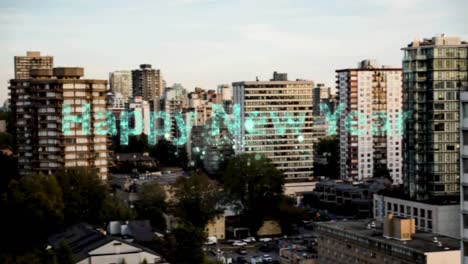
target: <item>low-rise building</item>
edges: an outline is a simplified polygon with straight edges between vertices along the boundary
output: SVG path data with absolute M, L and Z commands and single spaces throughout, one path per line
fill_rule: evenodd
M 220 214 L 210 221 L 207 225 L 205 229 L 208 238 L 209 237 L 215 237 L 218 239 L 225 239 L 225 218 L 224 214 Z
M 382 195 L 374 194 L 373 198 L 374 202 L 374 209 L 373 211 L 374 219 L 382 221 L 389 212 L 396 216 L 412 218 L 415 220 L 415 225 L 417 230 L 430 232 L 456 238 L 460 238 L 460 204 L 448 204 L 434 203 L 419 201 L 408 200 L 401 198 L 391 197 Z
M 304 198 L 303 203 L 315 208 L 326 209 L 335 213 L 343 215 L 350 215 L 361 218 L 367 218 L 372 217 L 373 194 L 385 189 L 391 185 L 390 181 L 386 179 L 367 179 L 360 182 L 344 182 L 340 180 L 323 180 L 317 183 L 313 192 L 303 193 Z
M 70 248 L 76 264 L 97 264 L 120 263 L 124 261 L 128 264 L 140 264 L 145 260 L 149 264 L 161 263 L 162 258 L 155 252 L 139 245 L 114 237 L 106 235 L 101 232 L 94 229 L 89 225 L 81 223 L 70 227 L 64 231 L 48 238 L 48 243 L 49 247 L 54 249 L 59 248 L 61 243 L 66 243 Z
M 403 219 L 389 215 L 383 226 L 368 219 L 364 220 L 332 222 L 325 222 L 317 223 L 317 230 L 319 238 L 318 243 L 318 256 L 320 264 L 339 264 L 360 263 L 377 264 L 388 263 L 411 264 L 444 264 L 448 263 L 455 264 L 460 263 L 461 258 L 460 253 L 460 244 L 458 239 L 426 232 L 419 232 L 415 233 L 414 220 L 410 219 Z

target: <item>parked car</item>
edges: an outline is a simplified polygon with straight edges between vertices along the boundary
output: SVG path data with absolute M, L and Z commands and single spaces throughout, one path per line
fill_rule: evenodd
M 272 262 L 273 260 L 271 256 L 266 254 L 267 255 L 263 255 L 262 257 L 263 261 L 268 262 Z
M 270 238 L 266 237 L 267 238 L 260 238 L 259 241 L 262 242 L 269 242 L 273 240 L 274 239 Z
M 237 257 L 236 259 L 236 263 L 243 264 L 248 264 L 248 261 L 243 257 Z
M 259 251 L 267 253 L 272 251 L 272 247 L 268 246 L 270 245 L 264 244 L 263 245 L 259 247 Z
M 237 241 L 234 241 L 232 245 L 235 246 L 247 246 L 247 243 L 239 240 L 235 240 Z
M 239 254 L 242 255 L 246 255 L 247 254 L 247 250 L 243 247 L 239 248 L 235 251 Z
M 207 245 L 212 245 L 217 244 L 217 238 L 214 236 L 210 236 L 212 237 L 208 237 L 204 244 Z
M 248 243 L 256 242 L 256 239 L 253 237 L 248 237 L 244 239 L 241 241 Z
M 266 237 L 267 238 L 260 238 L 259 241 L 262 242 L 269 242 L 273 240 L 274 239 L 270 238 Z

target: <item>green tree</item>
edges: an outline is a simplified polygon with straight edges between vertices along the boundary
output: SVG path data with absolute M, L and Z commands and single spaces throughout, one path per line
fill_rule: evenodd
M 373 172 L 373 177 L 376 178 L 385 178 L 389 180 L 391 181 L 389 182 L 393 182 L 393 180 L 390 174 L 390 172 L 386 166 L 387 165 L 381 164 L 377 165 L 376 165 Z
M 160 139 L 155 146 L 151 147 L 149 152 L 150 156 L 154 158 L 163 166 L 176 166 L 186 168 L 188 164 L 188 158 L 185 145 L 181 146 L 176 146 L 169 141 L 165 139 Z
M 107 188 L 97 176 L 94 170 L 83 168 L 74 168 L 62 171 L 56 174 L 56 176 L 63 193 L 63 199 L 65 206 L 64 210 L 65 224 L 71 224 L 81 222 L 86 222 L 92 224 L 102 224 L 109 216 L 105 209 L 106 203 L 109 196 Z
M 12 149 L 14 145 L 14 140 L 12 135 L 8 133 L 4 133 L 0 132 L 0 149 Z
M 64 241 L 61 241 L 59 244 L 58 248 L 54 251 L 55 255 L 56 263 L 59 264 L 75 264 L 74 256 L 70 247 L 68 243 Z
M 314 176 L 324 176 L 333 179 L 338 178 L 340 174 L 339 168 L 339 139 L 335 136 L 330 136 L 320 139 L 314 150 L 316 157 L 320 157 L 325 159 L 325 162 L 319 162 L 316 158 L 314 161 Z
M 205 235 L 203 229 L 194 227 L 190 225 L 184 225 L 173 230 L 174 238 L 176 242 L 176 254 L 174 257 L 174 262 L 170 263 L 186 264 L 203 263 L 204 257 L 204 253 L 202 248 Z
M 293 234 L 293 228 L 294 224 L 298 224 L 301 220 L 306 210 L 294 206 L 294 201 L 288 197 L 283 196 L 277 208 L 275 218 L 279 221 L 283 234 L 289 235 Z
M 137 219 L 149 219 L 153 227 L 162 230 L 166 230 L 166 224 L 165 219 L 163 214 L 166 210 L 167 205 L 165 201 L 166 197 L 165 190 L 156 182 L 151 182 L 153 183 L 148 183 L 141 186 L 141 190 L 139 192 L 139 198 L 134 204 L 135 210 L 137 214 Z
M 219 202 L 221 195 L 220 189 L 215 182 L 208 178 L 205 174 L 194 172 L 192 172 L 188 178 L 182 177 L 178 178 L 174 186 L 174 202 L 172 206 L 175 215 L 180 219 L 189 223 L 195 227 L 204 229 L 210 220 L 222 212 Z
M 16 179 L 20 178 L 19 177 L 17 169 L 17 158 L 14 156 L 10 156 L 6 155 L 1 152 L 0 153 L 0 166 L 2 173 L 1 171 L 0 184 L 0 195 L 8 190 L 8 184 L 9 186 L 11 180 Z M 1 202 L 0 200 L 0 204 L 1 206 Z
M 54 176 L 36 175 L 25 176 L 18 180 L 12 180 L 9 185 L 8 190 L 4 195 L 2 200 L 3 206 L 2 226 L 9 227 L 19 227 L 17 228 L 5 228 L 2 235 L 0 248 L 4 249 L 27 250 L 39 246 L 45 242 L 47 235 L 53 231 L 62 223 L 64 204 L 62 198 L 62 192 Z
M 241 213 L 244 224 L 250 227 L 251 231 L 255 233 L 260 227 L 265 218 L 271 216 L 277 209 L 282 197 L 284 178 L 283 174 L 272 164 L 270 160 L 259 154 L 242 154 L 231 159 L 228 164 L 223 176 L 224 190 L 227 194 L 230 200 Z

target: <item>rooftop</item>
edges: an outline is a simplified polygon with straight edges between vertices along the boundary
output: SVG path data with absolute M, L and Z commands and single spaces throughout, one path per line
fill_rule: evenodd
M 343 231 L 357 236 L 396 247 L 421 253 L 460 250 L 460 243 L 458 239 L 444 236 L 437 234 L 425 232 L 418 232 L 414 235 L 412 240 L 401 241 L 393 238 L 387 238 L 383 237 L 383 229 L 378 227 L 374 228 L 368 228 L 368 224 L 374 220 L 365 220 L 342 221 L 336 222 L 333 221 L 329 222 L 323 222 L 317 223 L 317 227 L 323 227 L 335 230 Z M 436 236 L 438 242 L 433 242 Z

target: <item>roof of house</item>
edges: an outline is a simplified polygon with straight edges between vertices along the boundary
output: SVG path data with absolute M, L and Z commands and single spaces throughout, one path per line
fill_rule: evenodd
M 96 230 L 91 226 L 85 223 L 81 223 L 73 225 L 67 228 L 63 231 L 59 233 L 53 235 L 48 238 L 48 244 L 54 248 L 58 247 L 61 241 L 66 241 L 70 247 L 73 254 L 77 262 L 87 258 L 89 252 L 102 246 L 114 240 L 117 240 L 123 243 L 139 248 L 148 253 L 156 255 L 160 255 L 155 252 L 149 249 L 136 244 L 125 241 L 121 239 L 105 235 L 99 231 Z

